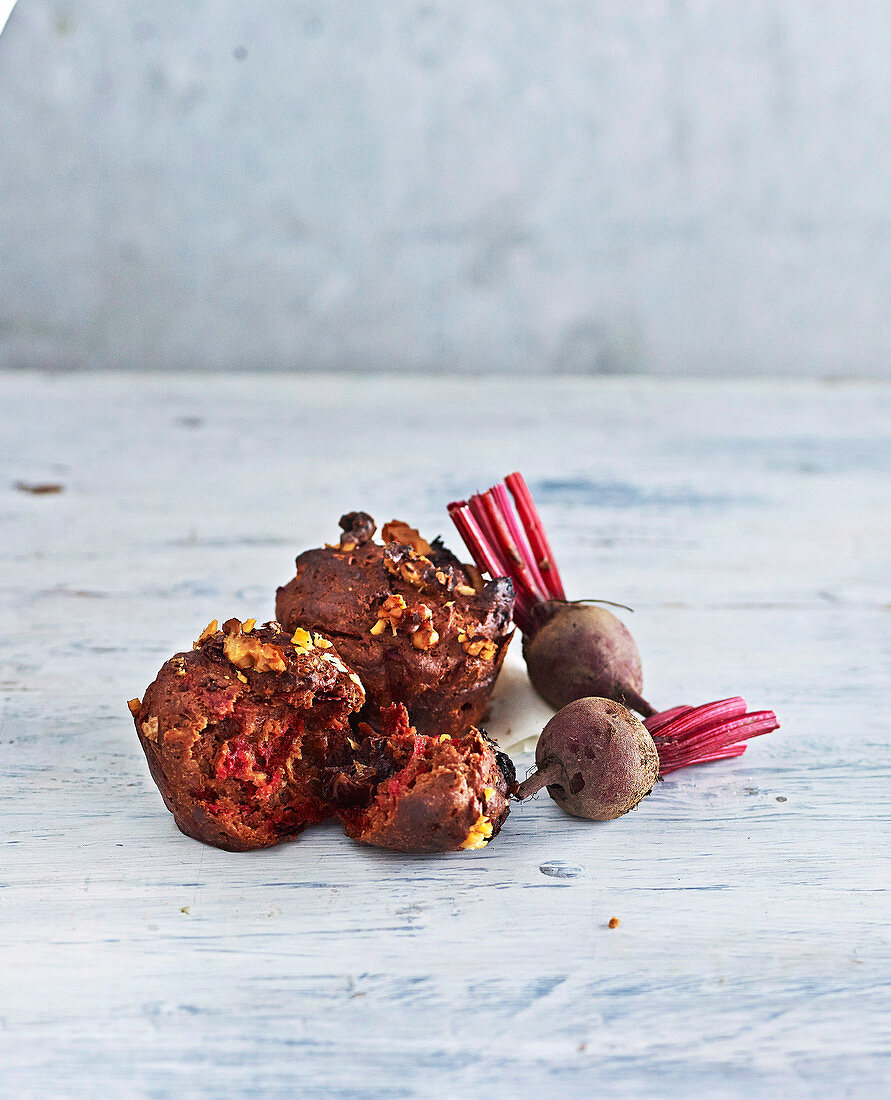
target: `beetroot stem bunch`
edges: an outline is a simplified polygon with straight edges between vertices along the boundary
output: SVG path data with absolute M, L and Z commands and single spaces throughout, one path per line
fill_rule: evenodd
M 534 689 L 559 712 L 546 729 L 540 750 L 553 743 L 539 762 L 539 771 L 522 785 L 521 792 L 528 795 L 546 785 L 553 791 L 552 775 L 570 758 L 585 760 L 572 773 L 579 785 L 603 753 L 591 747 L 609 726 L 611 753 L 622 739 L 638 747 L 651 741 L 658 754 L 658 776 L 689 766 L 742 755 L 746 739 L 775 730 L 779 725 L 773 711 L 748 712 L 745 700 L 735 697 L 695 707 L 682 706 L 658 712 L 641 696 L 643 683 L 640 657 L 631 634 L 613 614 L 591 601 L 568 601 L 539 513 L 523 476 L 516 471 L 485 492 L 448 504 L 449 513 L 479 569 L 494 576 L 510 576 L 517 592 L 514 617 L 523 633 L 523 654 Z M 607 699 L 638 712 L 645 718 L 642 725 L 628 712 L 620 721 L 616 710 L 601 706 Z M 651 788 L 655 772 L 648 783 L 645 775 L 632 784 L 631 804 Z M 563 710 L 578 703 L 587 705 L 567 712 Z
M 525 635 L 533 633 L 533 608 L 551 600 L 566 601 L 565 591 L 539 515 L 528 487 L 521 474 L 516 472 L 506 476 L 504 483 L 472 496 L 469 501 L 458 501 L 448 504 L 448 511 L 478 568 L 493 577 L 508 576 L 512 578 L 515 590 L 514 619 Z M 525 535 L 521 532 L 508 493 L 513 497 Z
M 748 712 L 745 699 L 734 697 L 696 707 L 681 706 L 667 710 L 645 719 L 644 724 L 653 738 L 659 757 L 659 778 L 687 766 L 740 756 L 746 749 L 745 740 L 779 729 L 779 723 L 773 711 Z

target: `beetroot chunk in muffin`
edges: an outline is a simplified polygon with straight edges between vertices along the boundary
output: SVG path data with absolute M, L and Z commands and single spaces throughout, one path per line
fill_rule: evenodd
M 135 698 L 129 704 L 152 775 L 180 830 L 191 837 L 230 851 L 271 846 L 330 815 L 331 810 L 315 791 L 301 753 L 305 738 L 349 732 L 349 715 L 363 706 L 364 692 L 359 678 L 342 662 L 329 640 L 301 628 L 286 633 L 275 621 L 258 627 L 253 620 L 229 619 L 219 631 L 214 620 L 188 653 L 179 653 L 165 663 L 141 701 Z
M 431 853 L 482 848 L 498 833 L 509 812 L 509 796 L 517 787 L 512 763 L 481 730 L 472 729 L 462 736 L 427 737 L 417 733 L 410 725 L 405 707 L 395 703 L 380 714 L 380 734 L 364 725 L 351 753 L 342 764 L 329 754 L 324 771 L 325 794 L 336 806 L 348 836 L 362 844 L 408 853 Z
M 375 523 L 365 512 L 343 515 L 340 545 L 307 551 L 296 558 L 296 576 L 277 592 L 276 613 L 286 628 L 299 624 L 332 637 L 342 658 L 360 675 L 369 699 L 363 716 L 374 722 L 380 709 L 396 702 L 405 704 L 420 735 L 459 735 L 481 722 L 512 634 L 513 583 L 506 577 L 484 583 L 474 567 L 462 565 L 438 540 L 429 543 L 407 524 L 395 520 L 383 527 L 383 544 L 374 542 Z

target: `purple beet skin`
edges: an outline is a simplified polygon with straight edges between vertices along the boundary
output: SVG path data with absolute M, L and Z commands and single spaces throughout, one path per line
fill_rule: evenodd
M 586 698 L 574 700 L 557 712 L 542 731 L 536 750 L 536 770 L 518 789 L 518 798 L 530 797 L 546 786 L 549 794 L 567 814 L 585 819 L 603 821 L 618 818 L 632 809 L 652 790 L 659 773 L 659 758 L 654 741 L 640 719 L 625 707 L 611 699 Z

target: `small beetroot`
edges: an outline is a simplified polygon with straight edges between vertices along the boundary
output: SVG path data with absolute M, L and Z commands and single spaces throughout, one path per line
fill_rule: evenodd
M 634 808 L 652 789 L 658 777 L 659 759 L 653 738 L 638 717 L 616 701 L 602 698 L 575 699 L 559 710 L 544 728 L 536 748 L 537 771 L 520 785 L 517 798 L 530 797 L 546 786 L 549 794 L 567 813 L 577 817 L 601 821 L 614 819 Z
M 647 716 L 654 714 L 654 710 L 641 696 L 643 678 L 639 652 L 631 634 L 618 618 L 604 608 L 581 602 L 544 601 L 532 608 L 533 631 L 523 636 L 523 653 L 530 679 L 539 695 L 557 709 L 576 699 L 597 697 L 615 700 Z
M 595 696 L 612 699 L 648 717 L 656 712 L 641 695 L 643 684 L 641 662 L 637 647 L 629 631 L 614 614 L 593 604 L 607 601 L 568 601 L 539 515 L 525 480 L 517 471 L 507 476 L 504 483 L 472 496 L 469 501 L 452 501 L 447 508 L 478 568 L 494 577 L 510 576 L 515 590 L 514 618 L 523 633 L 523 653 L 532 684 L 540 696 L 557 709 L 575 699 Z
M 745 740 L 779 728 L 775 713 L 768 711 L 748 713 L 745 700 L 737 697 L 695 707 L 678 707 L 652 716 L 644 723 L 616 701 L 598 698 L 577 699 L 558 711 L 542 731 L 536 750 L 536 771 L 519 786 L 517 798 L 528 798 L 546 786 L 551 797 L 570 815 L 595 820 L 611 820 L 634 808 L 652 789 L 656 779 L 687 766 L 739 756 L 746 750 Z

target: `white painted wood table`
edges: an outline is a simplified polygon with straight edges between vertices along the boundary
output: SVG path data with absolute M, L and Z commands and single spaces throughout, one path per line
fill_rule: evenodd
M 0 1092 L 4 1096 L 682 1096 L 879 1096 L 889 1088 L 891 953 L 889 946 L 889 495 L 891 391 L 883 384 L 275 377 L 59 376 L 0 376 L 0 578 L 3 625 L 0 653 Z M 662 707 L 742 693 L 754 707 L 774 707 L 784 725 L 737 760 L 673 774 L 632 815 L 603 826 L 569 819 L 546 796 L 515 808 L 499 838 L 482 852 L 420 859 L 360 849 L 327 826 L 274 850 L 232 856 L 180 836 L 150 781 L 125 703 L 212 618 L 272 616 L 275 586 L 288 578 L 297 551 L 333 538 L 340 512 L 363 507 L 381 521 L 400 516 L 454 543 L 444 504 L 521 467 L 539 500 L 571 593 L 630 603 L 651 699 Z M 531 696 L 516 652 L 498 689 L 491 729 L 508 745 L 536 732 L 549 712 Z M 540 868 L 551 860 L 577 866 L 575 878 L 548 877 Z M 34 496 L 15 484 L 61 483 L 65 491 Z

